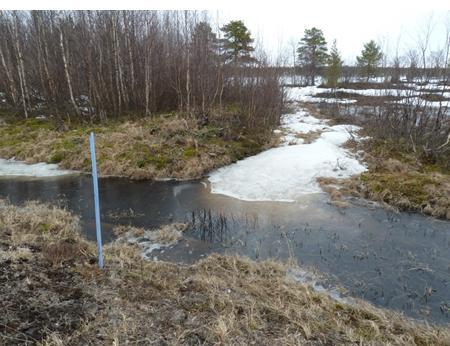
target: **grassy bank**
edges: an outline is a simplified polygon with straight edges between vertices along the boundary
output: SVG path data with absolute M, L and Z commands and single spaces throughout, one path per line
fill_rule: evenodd
M 384 141 L 373 140 L 364 144 L 369 171 L 363 174 L 356 180 L 360 190 L 366 197 L 387 203 L 401 210 L 422 212 L 422 213 L 436 217 L 450 219 L 450 171 L 439 165 L 426 163 L 416 158 L 413 153 L 409 153 L 397 144 Z
M 259 133 L 247 134 L 244 128 L 237 131 L 213 124 L 199 125 L 195 120 L 188 120 L 171 114 L 133 120 L 109 121 L 93 127 L 79 124 L 58 124 L 54 121 L 33 119 L 7 122 L 0 125 L 0 158 L 14 158 L 31 163 L 41 162 L 58 163 L 61 168 L 83 171 L 90 171 L 90 161 L 88 141 L 89 131 L 95 131 L 97 156 L 99 173 L 103 176 L 120 176 L 135 179 L 155 179 L 168 178 L 187 179 L 198 178 L 215 168 L 222 166 L 256 153 L 273 144 L 270 133 Z
M 11 344 L 73 345 L 86 344 L 174 344 L 279 345 L 317 344 L 379 344 L 446 345 L 450 344 L 450 332 L 448 328 L 424 325 L 388 311 L 375 308 L 361 301 L 347 306 L 290 279 L 288 265 L 274 261 L 254 262 L 244 258 L 213 255 L 189 267 L 169 263 L 143 261 L 136 248 L 126 244 L 115 243 L 105 247 L 106 267 L 102 272 L 96 268 L 95 245 L 79 237 L 79 220 L 66 211 L 46 205 L 31 203 L 16 207 L 2 201 L 0 205 L 0 295 L 3 311 L 0 317 L 0 343 Z
M 317 178 L 324 191 L 330 194 L 331 202 L 339 207 L 346 207 L 345 196 L 352 196 L 361 197 L 379 202 L 396 210 L 418 212 L 438 218 L 450 219 L 450 172 L 440 166 L 423 163 L 397 146 L 387 142 L 377 141 L 373 139 L 358 143 L 347 143 L 355 151 L 364 150 L 363 160 L 367 165 L 368 171 L 349 179 L 340 180 L 323 178 Z
M 362 141 L 352 140 L 346 143 L 346 147 L 361 158 L 367 166 L 368 171 L 358 176 L 348 179 L 340 180 L 319 178 L 318 182 L 326 192 L 330 194 L 331 202 L 339 206 L 346 206 L 344 197 L 349 195 L 361 197 L 380 202 L 397 210 L 417 212 L 439 218 L 450 219 L 450 171 L 447 164 L 439 161 L 430 162 L 428 158 L 422 156 L 414 151 L 399 138 L 396 142 L 380 138 L 377 131 L 371 131 L 371 122 L 363 117 L 354 118 L 350 117 L 342 117 L 338 112 L 334 114 L 326 110 L 321 114 L 317 107 L 308 105 L 312 112 L 319 113 L 323 117 L 330 118 L 334 124 L 347 124 L 355 123 L 363 128 L 360 132 L 360 136 L 367 138 Z

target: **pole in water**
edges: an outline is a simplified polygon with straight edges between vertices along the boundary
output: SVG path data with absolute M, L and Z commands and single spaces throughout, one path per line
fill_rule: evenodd
M 95 218 L 96 226 L 96 233 L 98 252 L 98 263 L 100 268 L 103 268 L 102 240 L 101 231 L 100 215 L 99 196 L 98 185 L 97 168 L 96 164 L 95 143 L 94 134 L 92 131 L 90 134 L 90 145 L 92 168 L 93 189 L 94 195 Z

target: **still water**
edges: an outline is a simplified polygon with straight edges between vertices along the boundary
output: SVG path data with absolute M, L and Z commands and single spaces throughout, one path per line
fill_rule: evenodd
M 103 234 L 105 241 L 111 241 L 113 237 L 111 230 L 114 225 L 125 224 L 150 228 L 176 221 L 188 222 L 190 226 L 184 239 L 171 249 L 154 253 L 158 259 L 190 263 L 212 252 L 243 254 L 254 259 L 276 258 L 284 260 L 293 256 L 301 265 L 325 274 L 324 284 L 343 288 L 346 295 L 367 299 L 375 305 L 391 308 L 416 318 L 445 324 L 450 322 L 450 222 L 407 213 L 397 214 L 355 199 L 349 208 L 341 210 L 329 205 L 326 194 L 309 194 L 296 203 L 248 202 L 210 193 L 208 185 L 204 182 L 137 182 L 124 179 L 100 179 Z M 13 203 L 18 204 L 31 199 L 60 204 L 81 216 L 84 231 L 89 239 L 95 239 L 91 181 L 89 176 L 79 175 L 41 179 L 0 179 L 0 198 L 7 198 Z

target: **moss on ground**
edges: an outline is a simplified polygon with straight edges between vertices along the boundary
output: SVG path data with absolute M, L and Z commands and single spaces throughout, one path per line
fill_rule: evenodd
M 88 137 L 90 132 L 94 131 L 96 135 L 96 146 L 99 172 L 101 176 L 121 176 L 136 179 L 148 179 L 171 178 L 186 179 L 199 178 L 211 170 L 259 152 L 266 146 L 271 139 L 258 134 L 243 134 L 224 139 L 223 129 L 213 125 L 199 126 L 195 121 L 182 118 L 172 114 L 152 117 L 147 117 L 136 120 L 110 121 L 100 125 L 90 126 L 78 124 L 59 126 L 51 120 L 32 119 L 8 122 L 0 125 L 0 158 L 14 158 L 31 163 L 40 162 L 57 163 L 63 168 L 84 171 L 90 171 Z
M 19 208 L 0 200 L 0 295 L 4 304 L 0 320 L 0 344 L 16 345 L 29 344 L 47 345 L 112 344 L 203 345 L 367 345 L 449 345 L 450 331 L 448 327 L 423 324 L 387 310 L 376 308 L 362 301 L 356 301 L 350 305 L 335 300 L 293 280 L 289 274 L 293 267 L 277 261 L 255 262 L 242 257 L 213 255 L 190 266 L 143 260 L 137 248 L 125 243 L 115 243 L 105 246 L 105 267 L 102 271 L 97 268 L 95 257 L 95 245 L 79 236 L 80 227 L 78 219 L 65 210 L 31 202 Z

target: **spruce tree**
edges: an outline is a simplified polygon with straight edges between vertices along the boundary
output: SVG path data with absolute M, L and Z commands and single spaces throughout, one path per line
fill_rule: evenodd
M 379 65 L 383 56 L 381 49 L 375 42 L 373 39 L 365 44 L 360 56 L 357 57 L 357 61 L 358 65 L 362 70 L 365 77 L 369 80 L 369 78 L 375 76 L 377 68 Z
M 327 83 L 328 87 L 335 88 L 338 86 L 338 82 L 341 75 L 342 64 L 342 60 L 336 44 L 336 40 L 334 40 L 330 53 L 328 60 L 328 65 L 326 73 Z
M 318 73 L 320 68 L 326 64 L 328 55 L 327 54 L 327 44 L 322 31 L 314 27 L 312 29 L 305 29 L 304 36 L 299 43 L 299 47 L 297 51 L 300 63 L 300 65 L 304 67 L 310 79 L 310 84 L 313 85 L 315 84 L 315 78 Z

